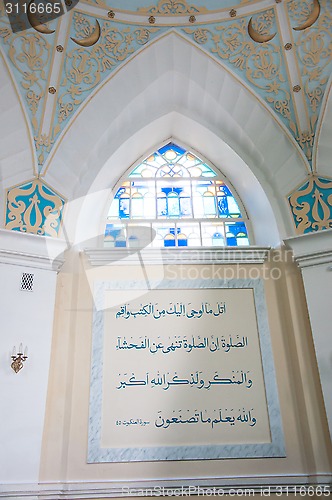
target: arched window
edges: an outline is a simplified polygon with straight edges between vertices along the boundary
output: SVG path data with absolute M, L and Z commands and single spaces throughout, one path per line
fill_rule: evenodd
M 248 219 L 243 206 L 219 174 L 196 155 L 171 142 L 149 156 L 131 170 L 116 192 L 108 213 L 105 234 L 105 247 L 130 247 L 141 248 L 148 245 L 152 247 L 249 246 Z

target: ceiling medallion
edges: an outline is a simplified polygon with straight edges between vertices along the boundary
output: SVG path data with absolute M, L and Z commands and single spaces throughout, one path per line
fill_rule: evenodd
M 317 20 L 319 16 L 320 12 L 320 5 L 318 0 L 314 0 L 313 4 L 313 8 L 307 20 L 301 25 L 293 28 L 293 30 L 300 31 L 301 31 L 312 26 Z
M 51 86 L 51 87 L 48 88 L 48 92 L 51 94 L 55 94 L 56 92 L 56 88 Z
M 189 22 L 192 23 L 194 23 L 196 21 L 196 17 L 193 15 L 192 14 L 189 18 Z
M 108 11 L 107 16 L 112 19 L 115 17 L 115 14 L 113 10 L 109 10 L 111 11 Z
M 63 52 L 64 49 L 62 45 L 58 45 L 57 44 L 56 49 L 58 52 Z
M 238 12 L 234 9 L 231 9 L 229 13 L 230 17 L 236 17 L 237 13 Z
M 295 92 L 299 92 L 301 90 L 301 86 L 300 85 L 297 85 L 293 86 L 293 91 Z
M 72 41 L 78 45 L 79 45 L 83 47 L 90 47 L 97 43 L 100 37 L 101 31 L 99 22 L 96 19 L 96 23 L 95 28 L 91 34 L 87 37 L 83 39 L 76 39 L 72 37 L 71 38 Z
M 151 15 L 148 19 L 148 21 L 150 24 L 154 24 L 156 20 L 155 21 L 155 17 Z
M 292 43 L 289 42 L 284 45 L 285 50 L 291 50 L 293 46 L 292 47 Z

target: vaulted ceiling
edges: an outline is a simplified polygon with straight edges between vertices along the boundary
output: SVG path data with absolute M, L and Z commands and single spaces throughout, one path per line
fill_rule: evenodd
M 174 34 L 203 55 L 208 63 L 200 68 L 183 57 L 174 62 L 171 72 L 188 74 L 191 82 L 213 89 L 215 102 L 206 100 L 205 106 L 216 109 L 221 104 L 226 110 L 228 96 L 210 70 L 214 64 L 224 69 L 268 114 L 267 122 L 273 120 L 298 158 L 287 168 L 294 169 L 294 176 L 286 177 L 290 184 L 279 193 L 294 220 L 294 229 L 301 233 L 331 226 L 332 185 L 331 177 L 331 100 L 330 96 L 332 55 L 332 6 L 329 0 L 208 0 L 200 0 L 190 3 L 185 0 L 80 0 L 76 5 L 67 0 L 67 13 L 45 24 L 37 24 L 30 18 L 26 30 L 13 33 L 4 5 L 0 6 L 1 79 L 1 140 L 0 163 L 3 187 L 10 189 L 5 196 L 7 228 L 37 233 L 44 223 L 44 215 L 27 225 L 22 207 L 28 197 L 35 196 L 35 203 L 46 209 L 51 200 L 55 223 L 39 233 L 55 236 L 58 232 L 63 204 L 74 193 L 56 180 L 61 167 L 57 153 L 77 125 L 76 120 L 84 108 L 93 104 L 98 92 L 114 78 L 125 74 L 124 68 L 138 57 L 146 65 L 129 80 L 124 78 L 116 94 L 109 92 L 108 99 L 116 105 L 117 101 L 125 102 L 125 96 L 142 86 L 138 78 L 144 78 L 146 88 L 155 78 L 163 63 L 167 67 L 167 54 L 157 50 L 149 53 L 158 60 L 148 62 L 140 56 L 151 47 L 161 45 L 162 40 Z M 239 124 L 248 111 L 248 100 L 239 98 L 234 109 L 228 110 L 232 118 L 237 117 Z M 168 105 L 168 111 L 179 111 L 181 105 L 175 97 Z M 266 149 L 273 149 L 273 136 L 266 137 Z M 200 83 L 201 76 L 193 74 L 193 67 L 197 73 L 205 72 L 205 83 Z M 228 126 L 220 123 L 220 134 Z M 275 157 L 282 156 L 282 151 L 274 151 Z M 266 168 L 266 178 L 274 175 Z M 227 143 L 236 150 L 235 146 L 225 137 Z M 144 150 L 155 145 L 146 143 Z M 70 168 L 74 171 L 78 168 L 74 163 Z M 142 116 L 147 111 L 142 106 Z M 194 92 L 192 85 L 187 92 Z M 93 129 L 95 122 L 88 125 Z

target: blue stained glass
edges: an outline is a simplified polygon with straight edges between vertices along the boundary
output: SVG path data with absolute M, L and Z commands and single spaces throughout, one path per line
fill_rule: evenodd
M 228 203 L 227 198 L 226 196 L 220 197 L 218 195 L 218 211 L 220 216 L 223 217 L 228 217 L 229 215 Z
M 124 239 L 119 239 L 121 240 L 116 240 L 115 242 L 115 246 L 116 248 L 121 247 L 126 247 L 126 240 Z
M 180 214 L 179 197 L 177 193 L 171 192 L 167 197 L 167 215 L 170 217 L 179 217 Z
M 167 215 L 167 200 L 166 196 L 162 193 L 162 195 L 159 194 L 157 200 L 157 205 L 158 217 L 166 217 Z
M 230 246 L 237 246 L 237 240 L 233 233 L 227 233 L 226 236 L 227 245 Z
M 212 245 L 215 246 L 223 246 L 224 244 L 224 238 L 222 234 L 218 232 L 217 232 L 213 234 L 212 241 Z
M 179 235 L 178 238 L 178 246 L 188 246 L 188 241 L 186 237 L 184 236 L 186 235 Z
M 182 197 L 181 195 L 180 200 L 180 202 L 181 216 L 188 217 L 192 216 L 191 204 L 191 200 L 189 196 L 187 197 Z
M 132 227 L 138 227 L 137 223 L 132 222 L 128 224 L 125 220 L 144 219 L 151 231 L 157 233 L 151 245 L 155 247 L 168 246 L 225 246 L 242 246 L 249 245 L 249 241 L 246 226 L 238 204 L 231 191 L 223 181 L 218 179 L 210 179 L 218 175 L 211 168 L 194 154 L 170 142 L 146 158 L 129 173 L 127 179 L 118 190 L 111 205 L 108 215 L 108 221 L 124 220 L 123 226 L 121 230 L 115 227 L 111 229 L 109 223 L 106 227 L 105 236 L 108 246 L 127 246 L 146 245 L 146 241 L 132 232 Z M 181 223 L 182 233 L 176 225 Z M 127 234 L 127 243 L 124 235 Z
M 166 236 L 164 240 L 164 246 L 167 247 L 175 247 L 175 236 L 174 236 L 170 234 Z
M 204 214 L 206 216 L 215 216 L 216 214 L 216 208 L 215 199 L 213 195 L 205 195 L 204 197 L 203 195 Z
M 180 155 L 184 154 L 186 151 L 182 148 L 173 143 L 169 143 L 158 150 L 159 153 L 163 155 L 165 153 L 170 150 L 174 150 L 176 152 Z
M 130 204 L 130 199 L 128 198 L 124 198 L 119 200 L 119 218 L 122 219 L 129 218 L 130 216 L 129 208 Z

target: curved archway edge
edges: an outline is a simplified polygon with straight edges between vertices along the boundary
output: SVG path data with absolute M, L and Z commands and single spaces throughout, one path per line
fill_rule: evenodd
M 231 181 L 246 206 L 254 228 L 256 244 L 276 245 L 285 237 L 293 234 L 293 225 L 285 199 L 291 188 L 302 181 L 305 176 L 305 170 L 301 156 L 287 135 L 258 98 L 235 79 L 228 71 L 190 43 L 173 33 L 148 47 L 127 64 L 97 92 L 77 117 L 58 148 L 46 176 L 47 181 L 71 201 L 99 192 L 92 217 L 89 209 L 89 222 L 93 232 L 100 231 L 100 224 L 108 198 L 100 195 L 100 190 L 112 188 L 128 168 L 148 151 L 171 137 L 193 148 L 208 159 Z M 81 240 L 87 231 L 83 207 L 75 238 Z M 70 218 L 70 213 L 77 213 L 77 209 L 69 209 L 67 213 L 69 232 L 73 235 L 74 223 Z M 90 205 L 86 199 L 84 205 Z

